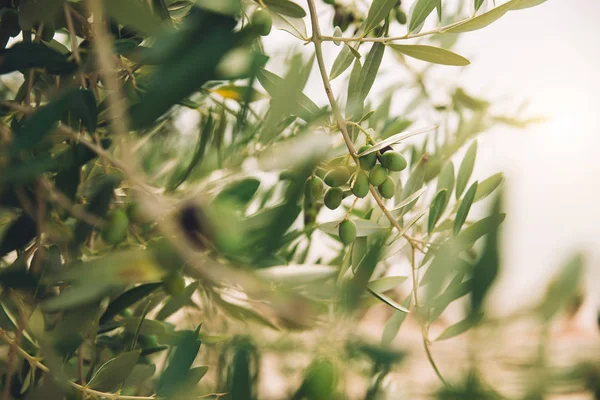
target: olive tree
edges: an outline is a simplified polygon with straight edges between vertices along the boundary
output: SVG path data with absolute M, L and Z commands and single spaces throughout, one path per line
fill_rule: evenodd
M 430 68 L 460 68 L 470 61 L 451 50 L 460 34 L 484 28 L 507 13 L 541 4 L 546 0 L 511 0 L 494 5 L 468 1 L 416 0 L 409 11 L 399 0 L 371 0 L 351 4 L 327 0 L 81 0 L 4 0 L 0 2 L 1 133 L 0 138 L 0 338 L 7 346 L 1 361 L 3 398 L 97 398 L 138 400 L 160 398 L 266 398 L 259 390 L 265 337 L 289 338 L 299 331 L 315 335 L 304 351 L 311 362 L 299 370 L 280 399 L 384 398 L 386 377 L 406 356 L 393 342 L 407 316 L 419 324 L 424 352 L 440 382 L 439 398 L 496 398 L 499 394 L 479 375 L 475 344 L 461 384 L 448 381 L 444 366 L 435 362 L 434 342 L 494 326 L 499 321 L 486 315 L 485 298 L 500 269 L 499 228 L 505 216 L 501 200 L 502 173 L 476 180 L 473 174 L 479 135 L 495 125 L 524 127 L 535 120 L 522 115 L 499 115 L 485 98 L 470 94 L 454 82 L 445 82 L 443 104 L 431 97 Z M 582 268 L 581 257 L 574 257 L 549 288 L 546 300 L 536 308 L 522 312 L 544 328 L 574 295 Z M 282 60 L 270 60 L 261 41 L 275 29 L 284 30 L 312 49 L 309 60 L 295 52 Z M 381 303 L 392 312 L 377 343 L 364 339 L 356 329 L 363 311 Z M 411 78 L 407 82 L 394 81 L 383 91 L 370 95 L 385 53 Z M 466 317 L 433 338 L 429 328 L 453 302 L 463 300 Z M 364 393 L 349 392 L 344 383 L 354 367 L 367 364 Z M 328 104 L 302 93 L 311 73 L 319 75 Z M 540 398 L 550 389 L 548 375 L 540 375 L 526 396 Z M 486 215 L 483 219 L 470 210 L 487 197 Z M 407 276 L 391 274 L 392 265 L 406 265 Z M 319 329 L 336 335 L 321 347 Z M 344 93 L 333 92 L 331 80 L 344 81 Z M 337 53 L 333 65 L 326 65 L 324 51 Z M 278 61 L 286 67 L 274 74 L 272 61 Z M 398 96 L 413 99 L 399 108 Z M 333 20 L 321 17 L 332 6 Z

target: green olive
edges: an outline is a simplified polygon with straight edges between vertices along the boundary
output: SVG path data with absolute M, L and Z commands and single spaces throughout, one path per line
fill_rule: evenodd
M 359 158 L 360 167 L 365 170 L 369 170 L 374 167 L 377 161 L 377 157 L 376 152 L 375 152 L 368 154 Z M 363 145 L 360 149 L 359 147 L 358 153 L 364 152 L 365 151 L 372 147 L 372 146 L 367 145 Z
M 390 199 L 394 196 L 395 192 L 395 184 L 393 180 L 388 176 L 378 187 L 378 190 L 382 197 L 386 199 Z
M 185 280 L 182 274 L 178 273 L 174 273 L 169 275 L 163 280 L 162 285 L 163 283 L 163 288 L 167 294 L 174 296 L 182 293 L 185 288 L 186 284 Z
M 380 165 L 376 165 L 370 172 L 369 176 L 369 180 L 372 185 L 377 186 L 378 186 L 384 182 L 388 174 L 388 173 L 387 169 Z
M 364 171 L 358 171 L 353 185 L 351 190 L 356 197 L 363 198 L 368 194 L 369 190 L 369 181 L 368 177 Z
M 272 18 L 267 10 L 259 9 L 252 14 L 250 18 L 250 23 L 253 28 L 259 35 L 263 36 L 267 36 L 270 32 L 272 28 Z
M 129 308 L 125 308 L 119 313 L 124 317 L 132 317 L 133 315 L 133 313 L 131 309 Z
M 112 245 L 116 245 L 122 242 L 126 239 L 129 225 L 129 219 L 126 213 L 121 209 L 116 209 L 109 214 L 107 224 L 102 233 L 102 238 L 105 243 Z
M 308 200 L 312 202 L 315 202 L 319 200 L 323 197 L 323 182 L 320 177 L 315 176 L 310 178 L 306 181 L 305 188 L 305 195 Z
M 324 199 L 324 203 L 326 207 L 332 210 L 337 209 L 340 205 L 343 199 L 343 190 L 338 187 L 331 187 L 326 191 Z
M 158 339 L 156 335 L 139 335 L 138 342 L 145 348 L 151 348 L 159 346 L 159 343 Z
M 357 231 L 356 225 L 353 221 L 349 220 L 344 220 L 339 227 L 339 236 L 342 243 L 346 245 L 352 243 L 356 239 Z
M 401 171 L 405 169 L 407 165 L 407 161 L 400 153 L 393 151 L 387 151 L 382 155 L 381 160 L 382 165 L 386 168 L 391 171 Z
M 405 12 L 399 8 L 395 10 L 395 17 L 398 23 L 402 25 L 406 24 L 407 22 L 407 17 Z
M 342 185 L 346 183 L 350 178 L 350 174 L 347 168 L 343 167 L 337 167 L 327 173 L 324 180 L 327 185 L 331 187 L 337 187 Z

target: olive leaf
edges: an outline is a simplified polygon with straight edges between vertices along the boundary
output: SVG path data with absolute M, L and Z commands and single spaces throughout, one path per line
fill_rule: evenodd
M 388 46 L 398 52 L 410 57 L 433 63 L 452 66 L 465 66 L 470 64 L 469 60 L 457 54 L 445 49 L 424 45 L 410 45 L 390 44 Z

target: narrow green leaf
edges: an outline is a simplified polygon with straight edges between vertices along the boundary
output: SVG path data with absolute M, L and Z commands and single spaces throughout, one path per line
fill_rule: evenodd
M 437 0 L 436 8 L 438 16 L 438 22 L 442 22 L 443 13 L 442 4 L 442 0 Z
M 470 315 L 463 320 L 449 327 L 439 336 L 434 341 L 440 341 L 450 339 L 455 337 L 467 331 L 477 324 L 483 317 L 483 313 L 479 313 Z
M 237 207 L 245 207 L 252 200 L 260 185 L 260 180 L 253 178 L 246 178 L 230 184 L 221 191 L 214 199 L 215 202 L 226 202 L 234 204 Z
M 119 354 L 118 356 L 108 361 L 100 367 L 94 376 L 93 376 L 88 385 L 91 388 L 99 391 L 108 392 L 114 391 L 120 384 L 126 380 L 136 364 L 140 356 L 140 351 L 132 351 Z
M 373 0 L 370 7 L 366 18 L 363 24 L 363 33 L 365 36 L 369 33 L 376 27 L 386 18 L 397 3 L 397 1 L 391 0 Z
M 378 72 L 385 50 L 385 45 L 382 43 L 374 43 L 371 49 L 365 58 L 364 64 L 362 67 L 358 81 L 357 93 L 360 101 L 364 101 L 372 87 Z M 390 1 L 388 0 L 380 0 L 383 1 Z
M 481 182 L 478 186 L 473 202 L 476 202 L 486 197 L 490 194 L 497 188 L 500 186 L 504 179 L 503 173 L 499 172 L 499 173 L 493 175 Z
M 123 293 L 111 302 L 102 316 L 99 323 L 102 324 L 109 322 L 112 318 L 122 311 L 150 295 L 161 286 L 161 283 L 150 283 L 137 286 Z
M 364 151 L 357 154 L 358 158 L 359 157 L 370 154 L 380 150 L 388 146 L 400 143 L 406 139 L 415 136 L 434 130 L 437 127 L 432 127 L 412 132 L 404 133 L 399 133 L 377 143 L 368 149 Z
M 396 310 L 385 326 L 382 334 L 381 343 L 382 347 L 388 346 L 398 334 L 401 327 L 408 314 L 405 312 Z M 411 297 L 410 293 L 402 303 L 401 306 L 408 309 L 410 305 Z
M 469 60 L 457 54 L 445 49 L 424 45 L 409 45 L 391 44 L 389 47 L 407 56 L 432 63 L 453 66 L 465 66 L 470 64 Z
M 155 374 L 156 370 L 156 364 L 145 365 L 147 364 L 138 364 L 135 365 L 126 381 L 124 386 L 132 387 L 136 387 L 150 379 Z M 169 347 L 164 346 L 166 350 Z
M 402 201 L 407 199 L 411 195 L 419 190 L 423 186 L 427 164 L 427 157 L 423 156 L 419 161 L 411 173 L 401 193 L 400 200 Z M 402 209 L 402 214 L 404 214 L 411 210 L 415 206 L 416 200 L 410 204 L 406 206 Z
M 408 28 L 408 33 L 412 32 L 418 28 L 422 24 L 435 8 L 438 3 L 438 0 L 417 0 L 412 11 Z
M 366 236 L 362 237 L 357 237 L 352 245 L 351 258 L 352 271 L 355 272 L 367 252 L 368 247 L 367 246 L 367 237 Z
M 54 24 L 54 20 L 62 9 L 64 0 L 46 0 L 42 7 L 37 0 L 24 0 L 19 2 L 18 6 L 19 20 L 19 25 L 22 30 L 31 30 L 34 26 L 34 24 L 41 22 Z
M 336 58 L 333 63 L 330 73 L 330 80 L 334 79 L 340 75 L 347 69 L 352 65 L 352 61 L 356 58 L 352 51 L 351 45 L 345 44 Z
M 454 224 L 453 232 L 454 236 L 458 235 L 467 217 L 475 197 L 478 185 L 478 181 L 475 181 L 468 190 L 462 200 L 458 210 Z
M 393 209 L 389 210 L 392 211 L 397 211 L 402 209 L 408 205 L 412 203 L 427 191 L 427 187 L 423 187 L 412 194 L 402 201 L 395 205 Z
M 261 278 L 273 283 L 291 287 L 304 285 L 315 282 L 326 280 L 336 275 L 338 268 L 334 266 L 326 265 L 313 265 L 303 264 L 299 265 L 290 264 L 259 269 L 256 273 Z
M 450 26 L 444 33 L 460 33 L 473 31 L 481 29 L 491 24 L 500 18 L 514 6 L 516 0 L 512 0 L 487 12 L 478 16 L 469 19 L 463 22 L 459 22 Z
M 194 293 L 199 286 L 199 282 L 195 281 L 188 285 L 180 294 L 170 297 L 165 303 L 156 316 L 156 319 L 160 320 L 164 320 L 179 310 L 187 305 L 191 302 L 191 298 Z
M 353 64 L 349 80 L 347 91 L 347 99 L 346 112 L 348 115 L 352 115 L 352 110 L 359 107 L 363 104 L 360 98 L 360 78 L 362 74 L 362 66 L 360 60 L 356 59 Z
M 302 18 L 306 16 L 306 12 L 302 7 L 295 3 L 291 1 L 285 0 L 262 0 L 265 5 L 270 9 L 275 12 L 280 14 L 286 16 L 293 18 Z
M 404 312 L 406 313 L 410 313 L 409 309 L 399 304 L 395 301 L 389 297 L 381 293 L 379 293 L 373 290 L 369 287 L 367 287 L 367 290 L 374 296 L 380 300 L 398 311 Z
M 475 12 L 477 12 L 481 6 L 483 4 L 484 0 L 474 0 L 474 4 Z
M 472 174 L 474 166 L 477 153 L 477 141 L 474 141 L 468 149 L 462 162 L 458 172 L 456 183 L 456 199 L 459 199 L 466 187 Z
M 465 250 L 469 248 L 480 238 L 496 229 L 504 220 L 507 215 L 501 212 L 500 214 L 492 215 L 485 218 L 472 224 L 461 231 L 456 238 L 458 239 L 461 248 Z
M 14 250 L 21 249 L 37 236 L 37 226 L 35 222 L 25 211 L 23 214 L 14 220 L 4 232 L 3 238 L 0 244 L 0 257 L 3 257 Z
M 444 189 L 437 193 L 432 202 L 430 208 L 429 212 L 428 225 L 428 233 L 430 236 L 435 226 L 441 216 L 443 212 L 443 207 L 446 200 L 447 195 L 447 191 L 448 190 Z
M 135 0 L 106 0 L 106 9 L 109 15 L 121 24 L 124 25 L 129 25 L 133 27 L 138 31 L 146 35 L 151 35 L 157 32 L 160 27 L 162 22 L 159 16 L 153 13 L 146 2 Z

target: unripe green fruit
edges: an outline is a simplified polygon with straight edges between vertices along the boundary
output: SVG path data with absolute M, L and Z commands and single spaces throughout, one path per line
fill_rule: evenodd
M 127 233 L 129 225 L 129 220 L 126 213 L 122 209 L 117 209 L 110 213 L 108 218 L 107 225 L 102 232 L 102 238 L 105 243 L 112 245 L 116 245 L 124 241 L 127 236 Z
M 357 231 L 356 225 L 353 221 L 349 220 L 344 220 L 339 227 L 339 236 L 342 243 L 346 245 L 352 243 L 356 239 Z
M 182 293 L 185 288 L 186 283 L 184 277 L 179 273 L 174 273 L 167 276 L 163 281 L 163 288 L 166 293 L 170 295 L 175 296 Z
M 128 318 L 133 316 L 133 313 L 131 309 L 129 308 L 123 309 L 120 313 L 122 316 Z
M 378 187 L 378 190 L 382 197 L 386 199 L 390 199 L 394 196 L 395 192 L 395 184 L 393 180 L 388 176 Z
M 315 176 L 310 178 L 306 181 L 305 188 L 305 195 L 308 200 L 312 202 L 315 202 L 319 200 L 323 197 L 323 182 L 320 178 Z
M 381 185 L 384 182 L 387 177 L 388 172 L 386 168 L 385 168 L 380 165 L 376 165 L 370 172 L 369 176 L 369 180 L 372 185 L 377 186 Z
M 324 201 L 326 207 L 333 210 L 339 207 L 343 199 L 343 190 L 338 187 L 332 187 L 327 190 L 325 194 Z
M 159 346 L 159 342 L 157 336 L 155 335 L 139 335 L 138 340 L 138 341 L 142 347 L 146 348 L 150 348 Z
M 336 168 L 328 172 L 325 177 L 324 180 L 327 185 L 331 187 L 335 187 L 340 186 L 347 182 L 350 178 L 350 174 L 347 168 L 343 167 L 336 167 Z
M 354 183 L 352 187 L 352 192 L 356 197 L 363 198 L 368 194 L 369 190 L 369 180 L 365 172 L 361 171 L 358 171 Z
M 272 28 L 272 18 L 268 11 L 260 9 L 254 12 L 251 16 L 250 21 L 251 25 L 256 32 L 261 36 L 265 36 L 269 34 Z
M 359 158 L 360 167 L 365 170 L 369 170 L 374 167 L 377 161 L 377 157 L 376 152 L 375 152 L 368 154 Z M 367 145 L 363 145 L 358 151 L 358 153 L 368 150 L 371 146 Z
M 407 165 L 407 161 L 400 153 L 393 151 L 388 151 L 383 154 L 381 160 L 382 165 L 386 168 L 391 171 L 401 171 L 405 169 Z
M 395 17 L 398 23 L 402 25 L 406 24 L 407 22 L 407 17 L 405 12 L 399 8 L 395 10 Z

